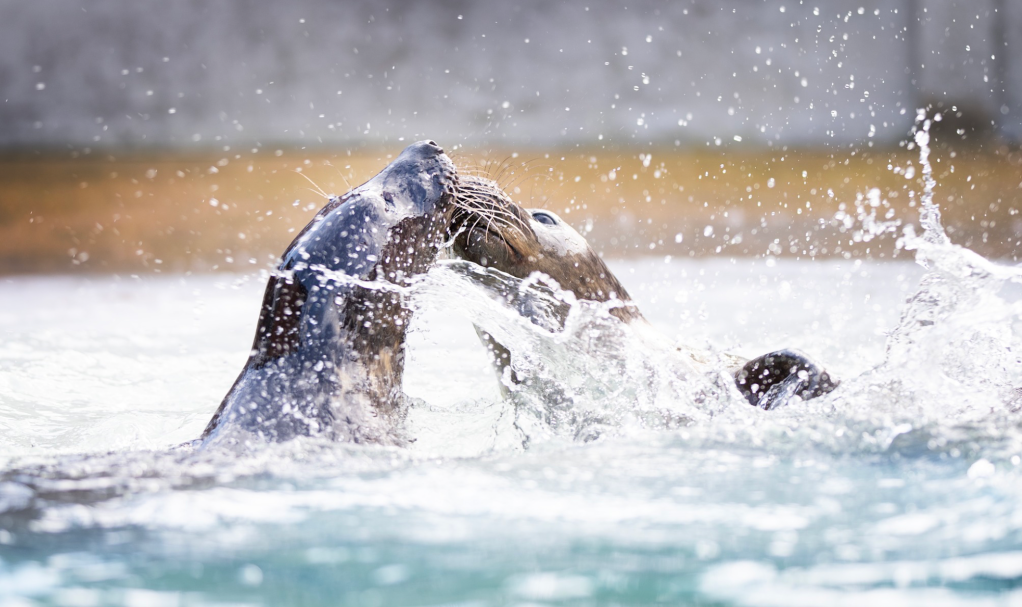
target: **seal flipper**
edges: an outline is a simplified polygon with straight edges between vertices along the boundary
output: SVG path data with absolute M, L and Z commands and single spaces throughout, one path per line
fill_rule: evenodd
M 736 384 L 743 395 L 750 404 L 768 410 L 774 409 L 787 405 L 794 396 L 807 400 L 829 393 L 837 387 L 839 382 L 832 379 L 829 374 L 804 354 L 796 350 L 787 349 L 766 354 L 749 361 L 733 374 Z

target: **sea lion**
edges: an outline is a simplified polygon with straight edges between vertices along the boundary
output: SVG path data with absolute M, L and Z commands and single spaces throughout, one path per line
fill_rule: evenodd
M 410 311 L 402 302 L 402 287 L 433 264 L 451 219 L 458 178 L 454 165 L 434 141 L 413 143 L 375 177 L 341 197 L 333 197 L 285 250 L 278 268 L 267 283 L 251 355 L 202 435 L 203 443 L 246 441 L 250 438 L 281 442 L 305 434 L 352 442 L 401 443 L 395 429 L 404 412 L 401 384 Z
M 493 181 L 480 176 L 464 175 L 460 183 L 456 212 L 452 222 L 453 238 L 452 252 L 457 256 L 524 280 L 537 271 L 547 275 L 579 299 L 603 302 L 615 300 L 621 304 L 611 309 L 611 313 L 626 323 L 647 323 L 625 289 L 599 256 L 591 248 L 585 238 L 554 213 L 543 209 L 526 209 L 517 204 Z M 838 384 L 831 376 L 802 352 L 788 349 L 767 354 L 748 361 L 740 361 L 731 371 L 737 387 L 750 404 L 765 409 L 773 409 L 788 403 L 794 395 L 806 400 L 831 392 Z M 509 351 L 480 330 L 480 337 L 495 354 L 500 375 L 511 365 Z M 518 381 L 511 369 L 511 381 Z

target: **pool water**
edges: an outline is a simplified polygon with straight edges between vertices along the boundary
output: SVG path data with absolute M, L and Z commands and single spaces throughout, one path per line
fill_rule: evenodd
M 843 385 L 828 397 L 764 413 L 720 393 L 712 411 L 660 393 L 650 411 L 674 399 L 684 423 L 637 423 L 647 417 L 601 419 L 597 435 L 544 431 L 518 399 L 503 400 L 470 321 L 533 327 L 494 304 L 488 313 L 457 264 L 442 264 L 420 290 L 409 348 L 406 390 L 412 399 L 407 448 L 293 442 L 235 454 L 178 446 L 198 436 L 246 358 L 261 294 L 262 278 L 227 276 L 9 278 L 0 283 L 0 605 L 994 604 L 1022 600 L 1021 431 L 1011 386 L 1018 377 L 1019 300 L 1012 268 L 998 268 L 952 247 L 923 280 L 924 269 L 914 263 L 646 258 L 611 262 L 663 344 L 620 354 L 655 366 L 618 369 L 620 385 L 648 380 L 635 370 L 654 367 L 677 346 L 750 354 L 797 346 L 822 361 Z M 608 407 L 613 396 L 572 393 L 578 409 Z M 643 409 L 641 390 L 617 395 L 617 410 Z M 572 340 L 547 331 L 547 348 L 570 351 Z M 609 322 L 604 310 L 564 330 Z
M 919 261 L 639 258 L 609 263 L 648 320 L 624 325 L 609 313 L 613 303 L 596 305 L 535 285 L 542 277 L 519 283 L 458 261 L 444 261 L 406 292 L 415 314 L 407 342 L 405 447 L 337 444 L 311 439 L 228 450 L 193 445 L 248 355 L 266 274 L 234 275 L 23 277 L 0 280 L 0 607 L 28 605 L 419 605 L 1008 605 L 1022 602 L 1022 269 L 989 261 L 946 241 L 926 186 L 919 239 L 906 231 L 899 243 Z M 766 412 L 747 405 L 727 379 L 730 354 L 749 357 L 789 346 L 808 352 L 842 382 L 830 395 Z M 487 331 L 511 351 L 520 380 L 505 399 L 473 325 Z M 872 223 L 859 212 L 865 236 L 889 227 Z

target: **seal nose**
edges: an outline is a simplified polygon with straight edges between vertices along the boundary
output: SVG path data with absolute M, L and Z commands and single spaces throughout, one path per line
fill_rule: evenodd
M 444 154 L 444 150 L 435 141 L 429 140 L 424 140 L 411 144 L 399 155 L 407 161 L 431 161 Z

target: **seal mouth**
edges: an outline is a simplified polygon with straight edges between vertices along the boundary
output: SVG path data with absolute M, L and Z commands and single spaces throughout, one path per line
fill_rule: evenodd
M 511 265 L 521 263 L 525 256 L 501 233 L 493 230 L 483 225 L 477 225 L 465 228 L 455 238 L 455 247 L 460 257 L 470 260 L 485 267 L 493 266 L 500 268 L 506 268 Z
M 524 257 L 521 248 L 528 248 L 528 243 L 536 241 L 536 236 L 523 210 L 506 195 L 495 182 L 482 177 L 462 174 L 460 178 L 454 204 L 455 208 L 450 231 L 455 247 L 463 256 L 479 261 L 486 258 L 493 259 L 495 255 L 509 259 L 520 259 Z

